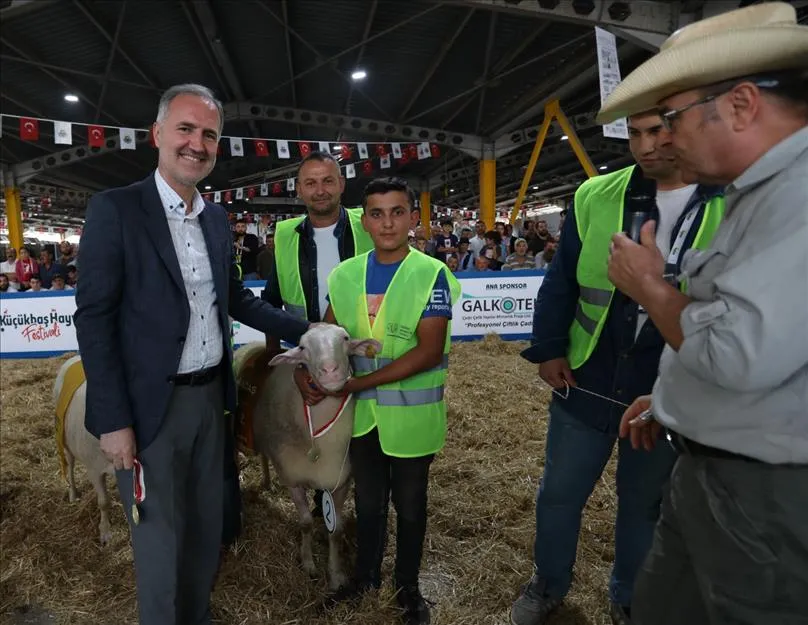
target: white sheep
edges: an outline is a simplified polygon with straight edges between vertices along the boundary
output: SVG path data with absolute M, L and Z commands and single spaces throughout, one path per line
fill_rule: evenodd
M 266 458 L 270 459 L 282 483 L 288 487 L 297 509 L 302 533 L 301 557 L 304 570 L 312 576 L 316 574 L 312 553 L 311 540 L 313 521 L 306 495 L 306 487 L 330 492 L 333 498 L 336 526 L 329 536 L 329 587 L 335 591 L 347 581 L 338 551 L 343 529 L 342 509 L 350 484 L 350 463 L 348 452 L 353 430 L 354 400 L 328 396 L 309 410 L 312 429 L 316 432 L 328 425 L 341 410 L 339 418 L 321 435 L 313 439 L 304 409 L 304 402 L 293 378 L 296 365 L 303 362 L 320 388 L 330 392 L 339 392 L 351 374 L 349 359 L 351 355 L 366 356 L 381 349 L 381 345 L 373 339 L 352 340 L 342 327 L 317 323 L 301 338 L 299 346 L 274 357 L 268 364 L 275 369 L 260 388 L 253 415 L 253 436 L 255 451 L 262 455 L 266 484 L 268 480 Z M 236 353 L 236 369 L 238 377 L 238 363 L 248 361 L 251 355 L 265 348 L 260 342 L 241 347 Z
M 77 389 L 71 399 L 66 411 L 64 429 L 64 452 L 67 465 L 67 476 L 69 488 L 69 502 L 77 501 L 78 496 L 75 484 L 74 470 L 76 458 L 86 469 L 88 477 L 96 492 L 100 515 L 99 531 L 101 545 L 107 545 L 112 538 L 109 514 L 110 502 L 106 482 L 106 475 L 114 476 L 114 467 L 101 450 L 99 440 L 88 432 L 84 424 L 87 384 L 85 380 Z M 80 360 L 80 356 L 73 356 L 62 365 L 55 380 L 53 391 L 54 406 L 57 405 L 67 371 L 72 365 Z

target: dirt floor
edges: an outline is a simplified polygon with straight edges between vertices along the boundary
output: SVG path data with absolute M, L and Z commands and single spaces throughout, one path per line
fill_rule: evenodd
M 543 461 L 549 390 L 538 381 L 536 369 L 517 355 L 523 346 L 490 337 L 481 342 L 456 344 L 452 352 L 447 393 L 450 426 L 447 446 L 433 465 L 430 490 L 429 525 L 422 572 L 422 591 L 433 602 L 434 625 L 507 625 L 509 607 L 531 571 L 535 492 Z M 136 622 L 134 580 L 128 530 L 113 484 L 113 541 L 105 549 L 99 543 L 96 497 L 82 470 L 77 471 L 81 499 L 70 505 L 55 451 L 52 382 L 63 359 L 0 361 L 0 623 L 19 625 L 122 625 Z M 325 528 L 316 533 L 315 559 L 323 575 L 310 580 L 299 565 L 295 508 L 283 488 L 261 491 L 259 462 L 253 458 L 244 460 L 243 486 L 247 524 L 241 540 L 228 554 L 213 596 L 214 621 L 228 625 L 319 625 L 345 623 L 380 625 L 398 622 L 389 584 L 395 540 L 391 513 L 391 533 L 384 570 L 387 582 L 379 595 L 366 597 L 361 605 L 321 614 L 317 608 L 326 589 L 325 572 L 327 549 Z M 615 512 L 614 463 L 609 464 L 586 510 L 581 535 L 573 590 L 551 625 L 607 625 L 607 580 L 613 556 L 612 526 Z M 351 558 L 355 549 L 353 509 L 348 505 L 345 553 Z

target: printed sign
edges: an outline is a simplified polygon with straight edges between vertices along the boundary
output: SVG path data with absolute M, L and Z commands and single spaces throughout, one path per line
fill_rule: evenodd
M 463 272 L 456 274 L 462 288 L 461 298 L 453 305 L 452 340 L 468 340 L 480 338 L 493 332 L 508 340 L 524 340 L 530 337 L 532 327 L 534 303 L 544 275 L 543 271 L 517 271 L 513 272 Z M 8 293 L 0 295 L 0 358 L 24 358 L 53 356 L 78 350 L 74 324 L 75 302 L 72 290 L 59 293 L 50 292 L 28 293 Z M 234 321 L 232 330 L 234 345 L 266 340 L 263 333 Z M 262 281 L 251 281 L 246 284 L 258 297 L 265 286 Z
M 608 97 L 621 81 L 621 76 L 615 35 L 599 27 L 595 27 L 601 99 L 602 105 Z M 604 137 L 628 139 L 627 119 L 623 118 L 603 126 L 603 133 Z
M 496 333 L 504 339 L 517 340 L 529 338 L 531 334 L 535 299 L 543 279 L 544 272 L 536 271 L 507 272 L 464 272 L 456 274 L 462 286 L 462 296 L 453 306 L 452 339 L 467 339 L 478 338 L 490 333 Z
M 73 316 L 75 309 L 75 301 L 72 291 L 66 291 L 58 294 L 43 292 L 28 294 L 4 294 L 0 299 L 0 352 L 3 357 L 27 357 L 40 351 L 44 355 L 55 355 L 68 351 L 75 351 L 77 344 Z

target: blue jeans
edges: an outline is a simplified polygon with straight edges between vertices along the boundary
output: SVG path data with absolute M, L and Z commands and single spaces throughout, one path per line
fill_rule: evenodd
M 592 428 L 566 411 L 557 399 L 550 405 L 550 416 L 545 453 L 546 461 L 536 500 L 536 535 L 534 554 L 537 575 L 545 582 L 544 591 L 550 597 L 563 598 L 570 588 L 583 509 L 612 452 L 617 437 Z M 618 506 L 615 533 L 615 559 L 609 586 L 610 600 L 625 606 L 631 605 L 635 577 L 650 548 L 663 494 L 677 454 L 665 441 L 659 440 L 653 451 L 633 450 L 627 438 L 618 442 L 617 494 Z

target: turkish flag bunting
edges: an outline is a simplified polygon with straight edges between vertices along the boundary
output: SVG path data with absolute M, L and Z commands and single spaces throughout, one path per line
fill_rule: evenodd
M 103 126 L 92 125 L 88 125 L 88 142 L 89 146 L 94 147 L 103 147 L 105 140 L 105 134 Z
M 435 144 L 431 144 L 430 148 L 432 157 L 437 159 L 440 155 L 440 150 L 439 146 Z
M 282 190 L 282 188 L 281 183 L 277 182 L 273 184 L 272 189 L 273 195 L 277 195 L 281 194 Z
M 254 198 L 256 194 L 256 190 L 255 187 L 249 187 L 247 190 L 247 197 L 250 199 Z
M 39 138 L 39 124 L 38 120 L 30 118 L 23 117 L 19 119 L 20 127 L 20 138 L 24 140 L 33 141 L 37 141 Z
M 232 200 L 232 191 L 229 190 L 224 193 L 224 201 L 227 202 L 231 202 Z
M 376 151 L 379 156 L 383 156 L 387 154 L 386 149 L 384 144 L 377 144 L 376 149 Z
M 212 201 L 212 194 L 208 193 L 209 194 L 203 194 L 202 196 L 205 201 Z
M 268 157 L 269 155 L 267 141 L 265 140 L 254 140 L 255 151 L 256 155 L 260 157 Z
M 302 158 L 306 158 L 311 152 L 311 148 L 310 144 L 302 141 L 299 145 L 299 151 Z
M 352 151 L 350 146 L 347 144 L 341 144 L 341 152 L 343 159 L 347 160 L 351 158 Z
M 413 144 L 408 146 L 407 150 L 408 156 L 409 154 L 410 159 L 417 159 L 418 156 L 417 145 Z
M 401 164 L 405 164 L 409 162 L 410 158 L 409 153 L 408 151 L 403 151 L 400 160 Z
M 371 175 L 373 172 L 373 165 L 371 161 L 366 161 L 363 165 L 363 172 L 367 175 Z

